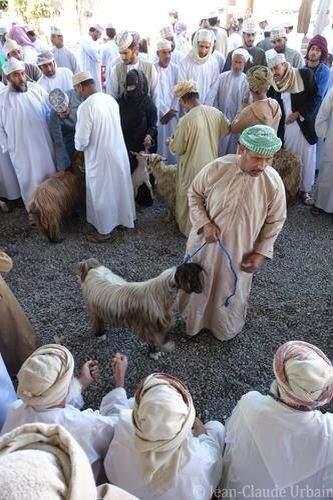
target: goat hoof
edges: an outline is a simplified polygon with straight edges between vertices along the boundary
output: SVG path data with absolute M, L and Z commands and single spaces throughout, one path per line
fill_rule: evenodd
M 151 353 L 153 352 L 149 353 L 149 357 L 154 360 L 156 361 L 161 357 L 162 353 L 161 352 Z
M 103 343 L 106 339 L 106 334 L 103 335 L 99 337 L 97 337 L 97 342 L 99 343 Z

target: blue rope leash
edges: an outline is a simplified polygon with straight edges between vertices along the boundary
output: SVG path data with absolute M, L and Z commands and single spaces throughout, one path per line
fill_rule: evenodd
M 238 280 L 237 274 L 234 268 L 232 258 L 229 252 L 225 246 L 223 244 L 221 240 L 218 240 L 218 243 L 221 249 L 226 256 L 227 257 L 228 265 L 229 269 L 233 276 L 234 280 L 232 293 L 227 297 L 224 303 L 224 306 L 227 307 L 230 305 L 230 299 L 235 296 L 237 288 Z M 196 251 L 191 254 L 186 254 L 183 261 L 184 264 L 189 263 L 194 256 L 201 251 L 204 246 L 208 244 L 205 241 Z

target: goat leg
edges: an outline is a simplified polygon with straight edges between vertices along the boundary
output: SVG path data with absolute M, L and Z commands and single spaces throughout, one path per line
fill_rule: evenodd
M 149 356 L 151 359 L 158 360 L 161 356 L 161 349 L 159 345 L 153 344 L 149 344 L 148 349 L 149 347 Z
M 96 315 L 92 315 L 91 318 L 91 323 L 92 329 L 94 336 L 99 337 L 101 337 L 106 334 L 104 320 L 100 317 Z

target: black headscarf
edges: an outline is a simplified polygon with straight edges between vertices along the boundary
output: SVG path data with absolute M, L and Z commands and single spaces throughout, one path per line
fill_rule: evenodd
M 133 69 L 127 73 L 125 84 L 124 99 L 128 102 L 132 102 L 139 103 L 145 100 L 148 95 L 148 84 L 147 79 L 144 73 L 141 70 Z M 127 88 L 129 86 L 135 86 L 135 90 L 128 91 Z

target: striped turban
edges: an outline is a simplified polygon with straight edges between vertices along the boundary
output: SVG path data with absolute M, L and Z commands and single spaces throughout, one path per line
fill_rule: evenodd
M 136 392 L 133 412 L 134 440 L 135 447 L 140 453 L 143 459 L 146 482 L 155 490 L 164 491 L 169 488 L 176 479 L 180 469 L 189 461 L 188 437 L 190 436 L 195 417 L 195 413 L 192 398 L 187 388 L 177 379 L 168 374 L 156 373 L 147 377 L 139 387 Z
M 68 349 L 61 345 L 55 344 L 50 344 L 41 347 L 34 351 L 28 359 L 23 364 L 17 376 L 19 382 L 17 392 L 19 398 L 27 405 L 32 407 L 37 410 L 42 410 L 59 405 L 64 401 L 68 393 L 74 370 L 74 361 L 72 355 Z
M 333 396 L 333 369 L 332 364 L 322 351 L 314 345 L 301 341 L 290 341 L 279 347 L 274 357 L 273 363 L 273 367 L 276 380 L 273 384 L 271 390 L 284 402 L 295 409 L 312 410 L 330 402 Z

